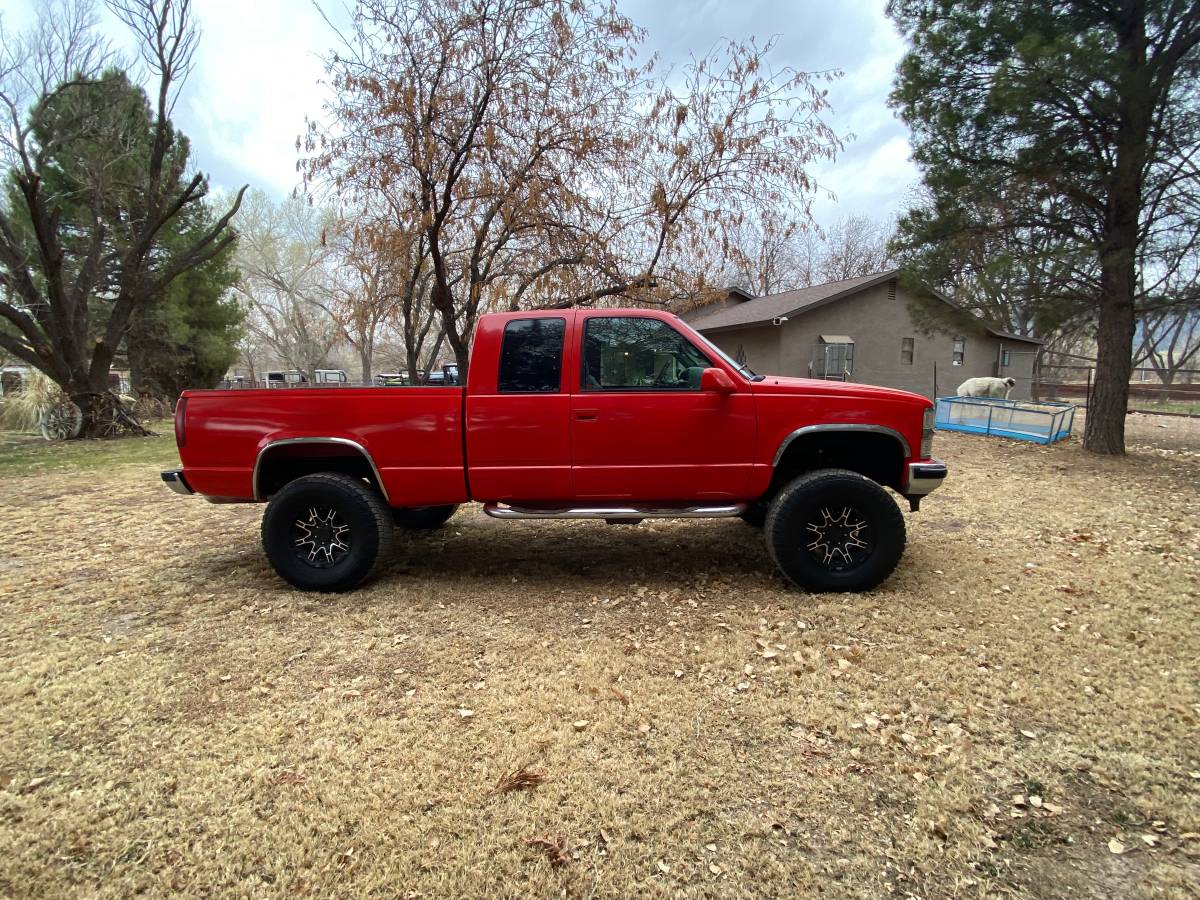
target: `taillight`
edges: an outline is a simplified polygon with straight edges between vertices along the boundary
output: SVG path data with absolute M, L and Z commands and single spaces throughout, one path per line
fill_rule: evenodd
M 187 400 L 184 396 L 177 400 L 174 423 L 177 446 L 182 449 L 185 445 L 186 441 L 185 419 Z

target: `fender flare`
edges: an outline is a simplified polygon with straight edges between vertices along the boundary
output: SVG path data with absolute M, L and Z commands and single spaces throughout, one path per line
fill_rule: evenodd
M 277 447 L 310 444 L 332 444 L 350 447 L 359 453 L 368 463 L 378 486 L 386 501 L 390 504 L 386 487 L 372 456 L 362 444 L 352 439 L 339 437 L 300 437 L 281 439 L 270 441 L 262 446 L 257 453 L 252 474 L 252 488 L 254 500 L 261 501 L 265 499 L 261 494 L 259 487 L 259 474 L 264 458 L 269 451 Z
M 791 443 L 798 438 L 808 434 L 828 432 L 861 432 L 881 434 L 891 437 L 897 441 L 902 452 L 904 461 L 912 458 L 910 445 L 901 433 L 885 426 L 868 424 L 846 423 L 829 423 L 825 424 L 809 425 L 794 430 L 784 437 L 775 453 L 771 464 L 773 469 L 777 467 Z

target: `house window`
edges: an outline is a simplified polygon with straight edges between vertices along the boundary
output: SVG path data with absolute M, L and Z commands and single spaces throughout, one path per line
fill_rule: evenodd
M 501 349 L 498 388 L 500 393 L 551 393 L 560 391 L 562 358 L 565 328 L 565 318 L 530 318 L 510 321 L 505 327 Z
M 661 320 L 645 317 L 614 317 L 590 317 L 586 322 L 583 342 L 582 387 L 585 391 L 608 390 L 700 390 L 701 372 L 712 364 L 710 360 L 680 333 Z
M 957 338 L 953 340 L 952 359 L 952 364 L 956 366 L 961 366 L 964 364 L 965 352 L 965 340 L 961 338 Z
M 1007 368 L 1011 366 L 1011 351 L 1005 349 L 1001 351 L 1001 368 Z
M 912 365 L 914 361 L 915 341 L 914 337 L 902 338 L 901 353 L 901 363 L 907 365 Z
M 821 335 L 815 351 L 812 370 L 815 377 L 830 379 L 845 379 L 853 372 L 854 356 L 854 340 L 847 335 Z

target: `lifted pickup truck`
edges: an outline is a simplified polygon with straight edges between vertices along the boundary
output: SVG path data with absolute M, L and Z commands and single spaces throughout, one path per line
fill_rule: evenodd
M 510 520 L 583 518 L 624 525 L 648 518 L 740 518 L 763 528 L 771 558 L 791 583 L 814 592 L 868 590 L 890 576 L 905 546 L 905 520 L 886 487 L 907 498 L 912 509 L 946 477 L 946 467 L 931 456 L 933 408 L 924 396 L 871 386 L 758 375 L 734 361 L 675 316 L 661 311 L 620 309 L 508 313 L 483 316 L 478 324 L 465 388 L 441 387 L 186 391 L 177 405 L 174 427 L 183 468 L 161 473 L 165 483 L 180 494 L 200 493 L 214 503 L 267 501 L 261 532 L 265 554 L 281 578 L 304 590 L 341 591 L 357 586 L 392 549 L 394 527 L 425 529 L 442 526 L 462 502 L 480 501 L 487 515 Z

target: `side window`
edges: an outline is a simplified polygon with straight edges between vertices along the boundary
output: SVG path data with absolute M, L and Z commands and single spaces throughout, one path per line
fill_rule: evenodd
M 565 318 L 530 318 L 512 320 L 506 324 L 501 347 L 498 389 L 500 393 L 551 393 L 560 391 L 562 359 L 565 330 Z
M 965 357 L 965 339 L 957 338 L 953 340 L 952 355 L 952 364 L 956 366 L 963 366 Z
M 585 391 L 610 390 L 699 390 L 701 374 L 712 362 L 682 335 L 661 320 L 639 317 L 594 317 L 586 320 L 583 344 L 581 388 Z
M 901 355 L 901 363 L 907 365 L 912 365 L 914 360 L 915 342 L 915 338 L 909 337 L 907 338 L 902 338 Z

